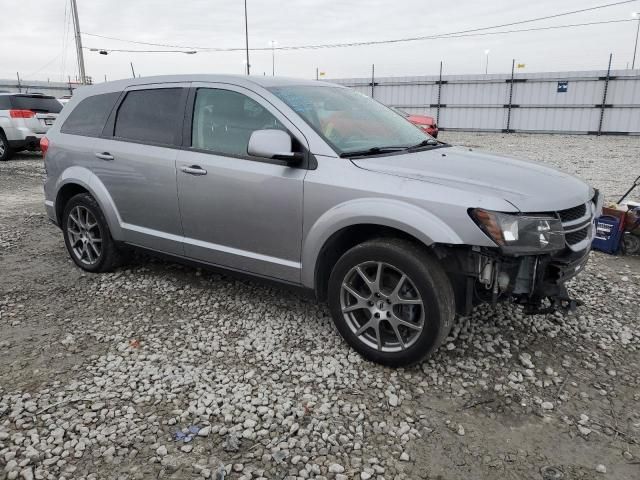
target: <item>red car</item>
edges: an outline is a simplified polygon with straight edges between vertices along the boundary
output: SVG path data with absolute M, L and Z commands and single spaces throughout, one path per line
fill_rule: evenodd
M 417 115 L 411 114 L 400 109 L 395 107 L 389 107 L 393 110 L 407 119 L 408 121 L 417 126 L 427 133 L 435 138 L 438 134 L 438 128 L 435 120 L 433 117 L 422 115 Z

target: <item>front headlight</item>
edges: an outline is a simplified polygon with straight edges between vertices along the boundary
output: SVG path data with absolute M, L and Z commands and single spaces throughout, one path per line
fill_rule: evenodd
M 472 209 L 468 212 L 479 226 L 505 253 L 518 254 L 549 252 L 563 249 L 565 245 L 564 233 L 561 221 L 555 217 L 543 216 L 531 216 L 507 214 L 480 209 Z

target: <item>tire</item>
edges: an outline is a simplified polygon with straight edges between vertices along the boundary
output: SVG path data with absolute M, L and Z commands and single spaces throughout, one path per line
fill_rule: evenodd
M 640 253 L 640 238 L 634 234 L 630 232 L 625 232 L 623 238 L 622 246 L 623 252 L 628 255 L 635 255 Z
M 4 161 L 8 160 L 12 157 L 13 151 L 10 147 L 6 137 L 4 133 L 0 129 L 0 161 Z
M 64 239 L 67 250 L 75 264 L 83 270 L 94 273 L 111 271 L 120 264 L 121 256 L 111 234 L 106 220 L 99 206 L 93 197 L 87 193 L 82 193 L 74 196 L 65 205 L 61 221 Z
M 329 278 L 328 302 L 335 325 L 347 343 L 368 360 L 392 367 L 408 366 L 422 361 L 440 346 L 451 330 L 455 313 L 455 299 L 450 280 L 436 259 L 422 247 L 407 240 L 382 238 L 365 242 L 350 249 L 336 263 Z

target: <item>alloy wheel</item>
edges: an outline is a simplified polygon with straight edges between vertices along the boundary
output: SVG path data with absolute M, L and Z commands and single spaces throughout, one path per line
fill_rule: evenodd
M 87 208 L 78 204 L 70 211 L 67 221 L 67 232 L 69 243 L 74 254 L 79 261 L 86 265 L 94 265 L 100 260 L 102 252 L 102 237 L 98 222 L 92 212 Z
M 415 343 L 424 327 L 425 313 L 424 304 L 414 283 L 406 274 L 396 267 L 387 263 L 370 261 L 362 263 L 352 268 L 343 279 L 340 295 L 340 304 L 344 320 L 359 341 L 376 350 L 386 352 L 395 352 L 405 350 Z
M 5 153 L 7 146 L 6 148 L 5 142 L 1 135 L 0 136 L 0 157 L 2 157 Z

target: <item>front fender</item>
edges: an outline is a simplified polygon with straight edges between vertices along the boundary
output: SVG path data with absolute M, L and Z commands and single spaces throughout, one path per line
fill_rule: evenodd
M 302 281 L 303 285 L 310 288 L 314 287 L 316 263 L 322 247 L 333 234 L 346 227 L 367 224 L 394 228 L 413 236 L 426 245 L 437 243 L 460 244 L 464 243 L 460 237 L 443 221 L 429 212 L 415 205 L 398 200 L 381 198 L 363 198 L 345 202 L 337 205 L 320 216 L 310 229 L 305 238 L 302 253 Z
M 111 196 L 106 188 L 99 178 L 87 168 L 80 166 L 73 166 L 68 168 L 60 175 L 56 184 L 56 202 L 60 192 L 65 185 L 70 184 L 75 184 L 80 186 L 87 190 L 93 197 L 99 205 L 106 219 L 113 239 L 118 241 L 123 240 L 123 234 L 121 226 L 121 219 Z

